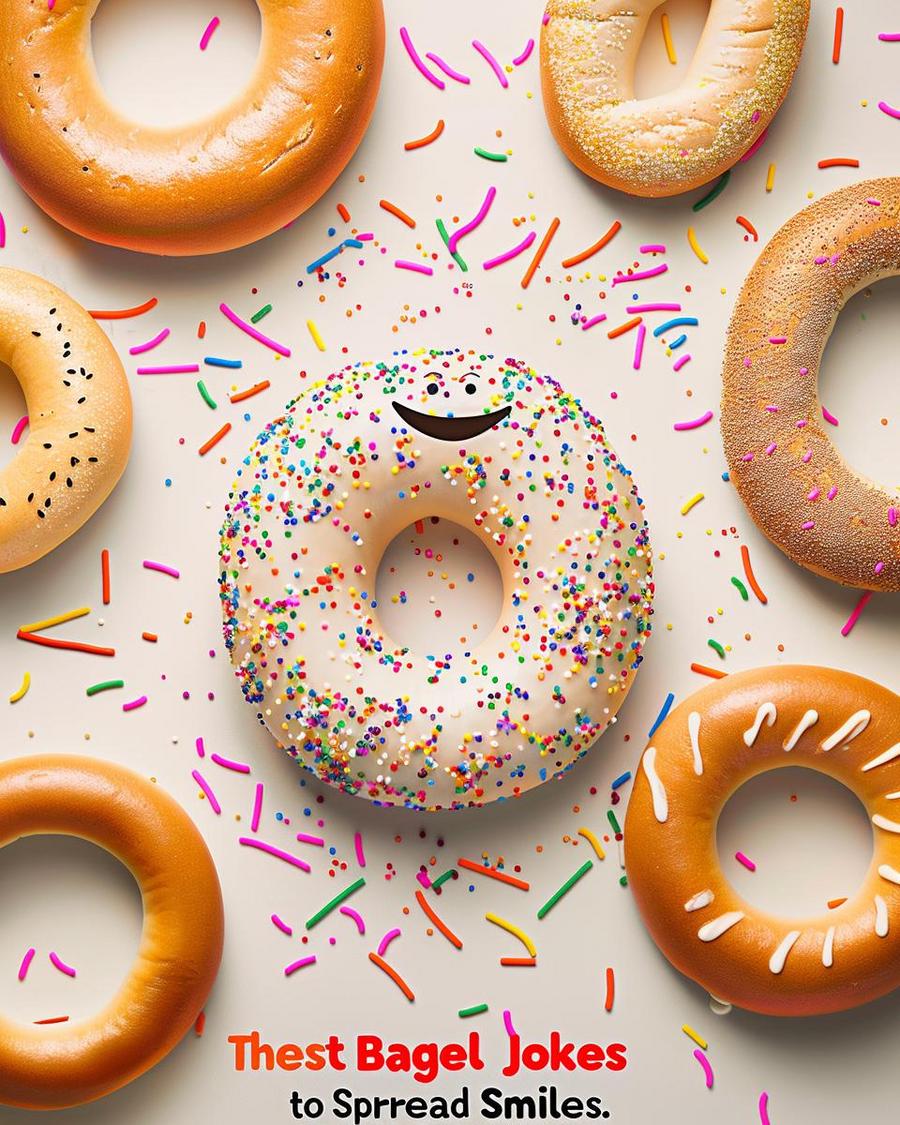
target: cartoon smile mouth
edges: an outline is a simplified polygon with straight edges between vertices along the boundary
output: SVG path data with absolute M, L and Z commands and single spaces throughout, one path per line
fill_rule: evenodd
M 429 415 L 410 408 L 402 404 L 394 402 L 393 407 L 403 421 L 408 425 L 426 436 L 443 441 L 455 441 L 466 440 L 479 436 L 504 420 L 511 412 L 511 406 L 486 414 L 452 417 Z

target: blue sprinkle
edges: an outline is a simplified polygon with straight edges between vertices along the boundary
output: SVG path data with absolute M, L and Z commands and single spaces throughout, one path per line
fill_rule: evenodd
M 210 366 L 226 368 L 232 368 L 236 369 L 242 367 L 242 361 L 227 359 L 212 356 L 204 357 L 204 364 Z
M 674 694 L 670 692 L 667 697 L 656 719 L 648 733 L 648 738 L 651 738 L 657 729 L 666 718 L 674 701 Z
M 612 791 L 617 789 L 631 779 L 632 775 L 630 771 L 626 771 L 614 780 L 611 785 Z

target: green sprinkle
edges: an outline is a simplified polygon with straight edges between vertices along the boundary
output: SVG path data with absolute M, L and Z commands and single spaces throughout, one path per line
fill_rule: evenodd
M 593 866 L 593 861 L 587 860 L 573 875 L 568 878 L 537 912 L 537 919 L 542 919 L 556 904 Z
M 610 808 L 607 812 L 607 816 L 611 826 L 616 835 L 620 835 L 622 830 L 613 810 Z
M 436 220 L 436 226 L 441 237 L 445 245 L 449 249 L 449 236 L 443 221 L 441 218 Z M 468 272 L 468 266 L 457 251 L 452 256 L 462 272 Z
M 488 1011 L 488 1003 L 483 1003 L 468 1008 L 460 1009 L 457 1014 L 461 1018 L 465 1018 L 483 1013 Z
M 85 694 L 89 697 L 104 691 L 124 687 L 124 681 L 120 679 L 101 682 L 88 687 Z
M 741 580 L 736 577 L 732 577 L 731 582 L 739 591 L 743 600 L 748 602 L 749 598 L 747 589 Z
M 721 177 L 708 194 L 696 202 L 692 206 L 692 211 L 696 213 L 703 209 L 711 203 L 720 195 L 727 185 L 732 171 L 727 170 Z
M 438 888 L 449 879 L 453 877 L 456 873 L 455 868 L 452 867 L 432 881 L 432 888 Z
M 254 314 L 251 317 L 251 323 L 256 323 L 267 315 L 272 311 L 272 304 L 266 304 Z
M 306 929 L 311 929 L 336 908 L 351 895 L 364 886 L 366 881 L 364 877 L 361 877 L 352 884 L 339 893 L 305 922 Z
M 624 887 L 628 887 L 628 880 L 626 875 L 620 876 L 619 882 L 620 886 Z
M 720 657 L 725 660 L 726 654 L 725 650 L 721 644 L 713 639 L 708 639 L 708 646 L 715 650 Z
M 490 161 L 499 162 L 506 162 L 508 159 L 508 155 L 504 153 L 495 153 L 484 149 L 479 146 L 475 146 L 474 153 L 479 156 Z
M 202 379 L 198 380 L 197 387 L 202 398 L 211 409 L 217 409 L 217 403 L 212 398 Z

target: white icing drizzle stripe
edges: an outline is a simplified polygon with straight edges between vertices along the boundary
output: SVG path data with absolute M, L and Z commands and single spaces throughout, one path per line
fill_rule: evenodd
M 714 895 L 711 890 L 706 889 L 691 897 L 684 905 L 685 912 L 692 912 L 702 909 L 711 904 L 714 900 Z M 898 876 L 898 882 L 900 882 L 900 876 Z
M 688 717 L 688 727 L 693 755 L 694 771 L 697 776 L 703 775 L 703 762 L 699 745 L 699 735 L 701 720 L 700 714 L 696 712 L 691 712 Z
M 656 756 L 656 748 L 651 746 L 647 748 L 643 758 L 643 768 L 649 783 L 651 791 L 654 815 L 659 823 L 666 823 L 668 816 L 668 800 L 666 790 L 659 778 L 655 768 Z
M 887 800 L 895 800 L 900 799 L 900 791 L 896 791 L 891 793 L 885 794 L 884 797 Z
M 900 886 L 900 871 L 887 864 L 881 864 L 878 869 L 878 874 L 887 881 L 896 885 Z
M 786 741 L 783 747 L 786 753 L 792 751 L 802 736 L 807 730 L 818 722 L 819 716 L 816 710 L 810 709 L 805 712 L 792 733 Z
M 876 894 L 874 901 L 876 914 L 875 919 L 875 932 L 878 937 L 883 938 L 888 935 L 889 927 L 889 921 L 887 907 L 884 899 L 880 896 Z
M 872 823 L 877 827 L 883 830 L 896 834 L 900 834 L 900 824 L 885 817 L 880 814 L 874 814 L 872 817 Z
M 783 969 L 788 955 L 802 933 L 798 930 L 793 930 L 787 934 L 770 958 L 769 963 L 770 972 L 776 975 L 780 974 Z
M 833 950 L 835 931 L 835 926 L 830 926 L 826 934 L 822 954 L 822 963 L 825 968 L 831 968 L 833 964 Z
M 744 912 L 735 911 L 723 914 L 701 927 L 698 931 L 698 938 L 704 942 L 712 942 L 743 920 L 745 916 Z
M 837 730 L 822 743 L 822 751 L 829 751 L 839 745 L 847 745 L 866 729 L 871 719 L 871 713 L 867 710 L 860 710 L 855 713 Z
M 748 747 L 752 747 L 758 736 L 764 720 L 769 728 L 775 722 L 777 715 L 777 711 L 773 702 L 766 702 L 759 707 L 753 725 L 743 735 L 744 744 Z
M 894 760 L 900 756 L 900 743 L 896 743 L 895 745 L 869 761 L 862 766 L 862 771 L 865 772 L 877 768 Z

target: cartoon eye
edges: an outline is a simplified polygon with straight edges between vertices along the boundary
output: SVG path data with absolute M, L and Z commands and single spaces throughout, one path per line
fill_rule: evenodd
M 439 391 L 439 387 L 437 383 L 432 382 L 427 386 L 426 390 L 429 395 L 436 395 Z
M 472 383 L 467 383 L 465 386 L 465 392 L 470 395 L 475 394 L 477 390 L 476 384 Z

